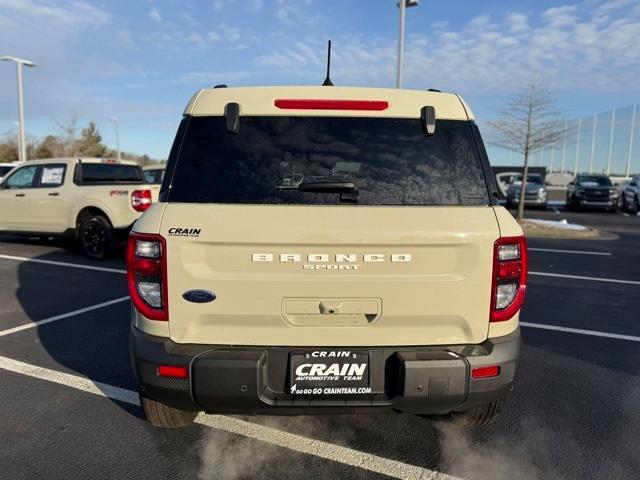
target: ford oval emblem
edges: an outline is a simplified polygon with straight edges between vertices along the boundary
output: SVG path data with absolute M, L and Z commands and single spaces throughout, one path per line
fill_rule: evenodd
M 194 303 L 207 303 L 212 301 L 216 299 L 216 295 L 212 292 L 204 290 L 189 290 L 183 294 L 183 298 L 188 301 Z

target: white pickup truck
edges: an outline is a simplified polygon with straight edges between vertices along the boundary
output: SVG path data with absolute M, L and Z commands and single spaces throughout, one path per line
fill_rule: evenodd
M 30 161 L 15 168 L 0 182 L 0 231 L 20 234 L 37 235 L 66 236 L 78 241 L 84 253 L 91 258 L 101 259 L 109 256 L 119 244 L 123 243 L 132 225 L 138 218 L 157 198 L 160 186 L 147 184 L 140 167 L 133 162 L 91 158 L 58 158 Z

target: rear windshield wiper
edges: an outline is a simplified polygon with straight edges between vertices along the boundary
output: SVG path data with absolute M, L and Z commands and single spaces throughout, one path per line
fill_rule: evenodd
M 357 191 L 356 185 L 352 182 L 341 182 L 321 181 L 316 182 L 303 182 L 298 185 L 298 190 L 303 192 L 330 193 L 344 193 Z

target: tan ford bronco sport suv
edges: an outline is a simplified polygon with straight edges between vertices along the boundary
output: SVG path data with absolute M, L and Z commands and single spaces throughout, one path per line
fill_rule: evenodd
M 494 420 L 513 384 L 520 344 L 518 317 L 526 289 L 526 245 L 520 226 L 496 200 L 496 187 L 473 113 L 457 95 L 435 92 L 364 88 L 314 87 L 268 87 L 201 89 L 188 104 L 170 155 L 159 198 L 135 224 L 127 246 L 128 282 L 133 305 L 130 347 L 144 412 L 153 425 L 167 427 L 188 425 L 199 411 L 236 414 L 332 414 L 392 412 L 460 416 L 468 425 L 482 425 Z

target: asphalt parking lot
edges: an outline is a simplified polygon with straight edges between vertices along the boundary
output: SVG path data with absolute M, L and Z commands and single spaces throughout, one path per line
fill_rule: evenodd
M 0 401 L 3 413 L 0 425 L 0 478 L 177 478 L 226 479 L 255 478 L 450 478 L 633 478 L 640 468 L 640 218 L 606 213 L 532 212 L 530 217 L 555 219 L 564 218 L 611 232 L 613 240 L 529 239 L 531 272 L 527 299 L 522 316 L 523 349 L 516 387 L 497 423 L 480 430 L 464 431 L 454 425 L 403 415 L 357 416 L 259 417 L 199 416 L 195 426 L 179 430 L 156 430 L 144 421 L 134 391 L 136 387 L 128 357 L 129 305 L 121 260 L 92 262 L 54 242 L 0 236 Z

